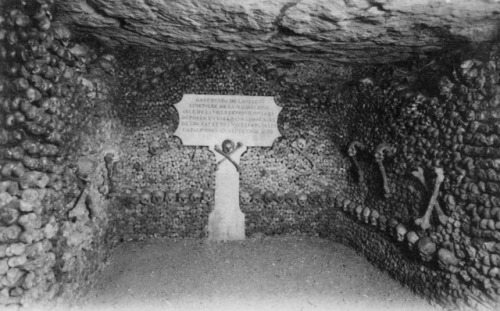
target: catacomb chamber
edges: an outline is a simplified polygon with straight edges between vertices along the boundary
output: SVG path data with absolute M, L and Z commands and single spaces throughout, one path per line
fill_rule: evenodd
M 263 6 L 258 0 L 242 5 L 213 2 L 211 6 L 190 7 L 183 1 L 174 1 L 170 7 L 139 2 L 63 1 L 7 1 L 0 6 L 1 97 L 0 268 L 0 305 L 13 307 L 78 296 L 92 284 L 110 252 L 121 242 L 143 240 L 154 237 L 207 239 L 209 216 L 214 208 L 216 157 L 206 146 L 185 146 L 175 134 L 180 118 L 174 106 L 186 94 L 269 96 L 282 108 L 276 123 L 281 135 L 270 147 L 250 147 L 239 161 L 241 211 L 245 214 L 245 236 L 306 235 L 339 241 L 356 249 L 374 264 L 422 296 L 451 309 L 495 309 L 500 293 L 500 213 L 499 194 L 500 124 L 499 45 L 496 1 L 481 2 L 473 9 L 463 1 L 453 4 L 469 13 L 466 18 L 455 17 L 447 3 L 398 7 L 396 1 L 336 3 L 329 19 L 317 18 L 317 12 L 330 5 L 319 0 Z M 423 13 L 428 5 L 447 17 L 439 23 Z M 423 22 L 407 21 L 411 11 Z M 175 14 L 186 19 L 167 18 Z M 143 22 L 151 18 L 156 26 Z M 247 29 L 236 35 L 234 29 Z

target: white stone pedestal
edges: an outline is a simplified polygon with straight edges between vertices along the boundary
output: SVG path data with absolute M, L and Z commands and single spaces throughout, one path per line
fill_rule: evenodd
M 230 240 L 241 240 L 245 239 L 245 216 L 241 211 L 239 205 L 239 181 L 240 175 L 233 163 L 226 159 L 219 166 L 216 172 L 215 185 L 214 208 L 213 212 L 209 215 L 208 228 L 209 240 L 223 241 Z M 239 164 L 241 155 L 247 150 L 246 146 L 243 146 L 230 155 L 232 160 Z M 217 162 L 225 158 L 214 150 L 213 145 L 210 149 L 216 156 Z

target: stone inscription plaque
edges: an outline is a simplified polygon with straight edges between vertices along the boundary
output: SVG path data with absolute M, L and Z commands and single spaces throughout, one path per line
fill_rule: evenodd
M 179 103 L 174 105 L 179 113 L 179 126 L 174 134 L 180 138 L 184 145 L 191 146 L 206 145 L 215 154 L 217 163 L 215 177 L 214 211 L 209 215 L 208 226 L 209 240 L 240 240 L 245 238 L 245 217 L 239 207 L 239 163 L 241 155 L 251 146 L 272 146 L 273 141 L 281 135 L 277 127 L 277 121 L 278 115 L 282 108 L 276 105 L 273 97 L 253 96 L 218 95 L 202 95 L 186 94 Z M 232 150 L 225 150 L 223 143 L 229 140 L 233 141 Z
M 184 146 L 197 146 L 201 145 L 210 146 L 221 144 L 223 140 L 228 139 L 243 143 L 246 147 L 257 146 L 271 146 L 274 140 L 281 135 L 277 127 L 277 121 L 278 115 L 282 108 L 276 105 L 273 97 L 261 96 L 217 95 L 207 95 L 185 94 L 180 102 L 174 105 L 179 113 L 179 126 L 174 134 L 182 140 Z

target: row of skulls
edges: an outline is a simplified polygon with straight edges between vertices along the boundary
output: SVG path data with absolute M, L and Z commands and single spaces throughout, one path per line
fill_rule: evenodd
M 240 200 L 242 204 L 248 204 L 252 203 L 256 204 L 263 203 L 269 204 L 274 203 L 296 205 L 304 207 L 310 204 L 326 204 L 330 202 L 332 198 L 326 193 L 312 193 L 308 195 L 305 193 L 296 194 L 292 192 L 286 193 L 282 191 L 274 192 L 268 191 L 261 193 L 260 191 L 256 191 L 251 194 L 245 190 L 240 193 Z M 164 202 L 171 204 L 176 203 L 186 204 L 191 203 L 209 203 L 213 202 L 214 196 L 214 189 L 204 189 L 191 191 L 185 190 L 178 192 L 178 193 L 172 190 L 168 191 L 157 190 L 153 191 L 142 191 L 132 195 L 137 195 L 141 204 L 160 204 Z
M 305 207 L 309 205 L 326 204 L 332 201 L 332 197 L 328 193 L 324 192 L 320 193 L 312 193 L 308 194 L 304 193 L 295 194 L 294 192 L 288 192 L 280 191 L 274 192 L 270 191 L 266 191 L 263 193 L 260 191 L 256 191 L 252 193 L 245 191 L 241 191 L 240 196 L 240 202 L 243 204 L 251 204 L 249 203 L 259 204 L 263 203 L 267 204 L 271 204 L 275 203 L 280 204 L 299 205 L 297 206 Z
M 191 203 L 196 204 L 203 203 L 207 204 L 213 202 L 214 198 L 214 191 L 211 189 L 206 189 L 202 190 L 196 190 L 192 191 L 184 190 L 178 193 L 172 190 L 167 191 L 157 190 L 151 192 L 146 190 L 141 192 L 136 193 L 131 195 L 138 198 L 140 203 L 144 205 L 157 204 L 161 204 L 165 202 L 169 204 L 173 204 L 177 203 L 182 204 L 187 204 Z
M 335 201 L 336 207 L 343 210 L 345 213 L 354 217 L 359 221 L 378 229 L 379 230 L 387 233 L 399 243 L 405 243 L 408 248 L 411 252 L 417 252 L 421 260 L 425 262 L 430 262 L 436 259 L 440 268 L 447 271 L 456 272 L 459 261 L 455 256 L 453 252 L 444 248 L 438 250 L 436 245 L 429 236 L 420 236 L 414 231 L 408 231 L 407 226 L 399 221 L 395 218 L 389 218 L 380 214 L 377 210 L 368 208 L 354 202 L 349 199 L 339 195 Z
M 426 236 L 421 237 L 414 231 L 408 231 L 406 225 L 393 218 L 388 219 L 376 210 L 364 207 L 340 195 L 335 200 L 336 207 L 353 216 L 359 221 L 372 226 L 384 232 L 386 232 L 398 242 L 406 244 L 409 250 L 418 252 L 421 260 L 425 262 L 431 262 L 436 256 L 439 266 L 443 269 L 450 271 L 455 271 L 459 261 L 452 252 L 444 248 L 437 250 L 437 246 L 430 237 Z M 178 193 L 174 191 L 165 191 L 157 190 L 152 192 L 146 191 L 138 193 L 139 202 L 144 205 L 165 203 L 172 204 L 188 204 L 209 203 L 213 202 L 215 192 L 211 189 L 206 189 L 202 191 L 198 190 L 190 191 L 185 190 Z M 297 195 L 293 193 L 273 193 L 268 191 L 263 194 L 257 191 L 251 195 L 247 192 L 243 191 L 240 198 L 242 204 L 254 204 L 265 203 L 270 204 L 275 203 L 296 204 L 300 206 L 305 206 L 312 203 L 327 203 L 331 200 L 325 193 L 309 195 L 309 196 L 304 193 Z

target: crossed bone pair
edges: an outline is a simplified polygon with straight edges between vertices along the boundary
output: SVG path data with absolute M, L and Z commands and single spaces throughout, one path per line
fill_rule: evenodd
M 383 142 L 376 147 L 374 155 L 375 159 L 381 173 L 383 181 L 384 197 L 387 198 L 391 196 L 390 189 L 388 184 L 387 175 L 385 169 L 383 165 L 383 161 L 386 155 L 388 156 L 392 156 L 395 150 L 387 143 Z M 363 144 L 357 141 L 353 141 L 348 148 L 348 154 L 353 161 L 357 171 L 359 179 L 359 183 L 364 181 L 364 173 L 361 168 L 356 158 L 357 153 L 358 149 L 361 150 L 365 150 L 367 147 Z
M 441 224 L 444 225 L 448 222 L 448 218 L 445 214 L 441 208 L 437 199 L 439 192 L 440 186 L 444 179 L 444 173 L 442 168 L 434 168 L 434 171 L 437 175 L 432 195 L 428 206 L 425 213 L 422 217 L 415 220 L 415 224 L 424 230 L 431 228 L 430 220 L 434 207 L 438 215 L 438 218 Z M 426 183 L 423 170 L 422 168 L 418 167 L 417 170 L 412 172 L 412 175 L 418 179 L 422 184 L 426 190 L 428 189 Z
M 307 159 L 310 163 L 312 167 L 313 170 L 314 168 L 314 163 L 305 153 L 309 146 L 305 144 L 304 145 L 301 149 L 295 140 L 292 144 L 292 148 L 294 148 L 298 153 L 299 151 L 299 157 L 298 155 L 292 164 L 292 168 L 293 167 L 300 156 L 302 156 Z
M 216 169 L 218 169 L 219 165 L 227 159 L 229 161 L 234 165 L 238 173 L 239 171 L 240 173 L 240 167 L 230 156 L 242 147 L 244 145 L 240 142 L 238 142 L 235 148 L 227 153 L 226 153 L 221 149 L 219 145 L 216 145 L 214 149 L 214 150 L 223 156 L 224 156 L 224 159 L 221 159 L 217 164 Z

